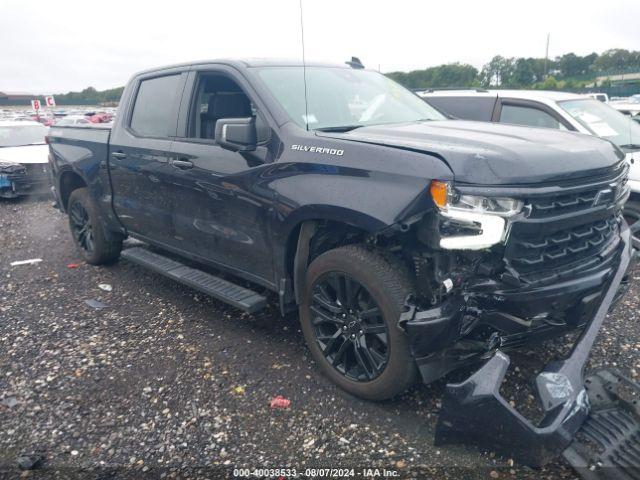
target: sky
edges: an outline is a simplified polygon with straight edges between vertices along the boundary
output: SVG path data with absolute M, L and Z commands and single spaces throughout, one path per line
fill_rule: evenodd
M 57 0 L 53 2 L 30 0 L 0 0 L 0 91 L 27 91 L 39 94 L 60 93 L 92 86 L 100 90 L 124 85 L 134 72 L 151 67 L 204 59 L 239 57 L 302 58 L 299 0 L 182 0 L 178 1 L 106 0 Z M 481 1 L 347 0 L 302 0 L 306 59 L 341 63 L 357 55 L 368 68 L 380 69 L 384 72 L 418 69 L 450 62 L 470 63 L 479 69 L 495 55 L 544 57 L 547 33 L 551 35 L 549 57 L 569 52 L 583 55 L 612 48 L 640 49 L 640 0 L 611 0 L 591 5 L 583 0 L 539 0 L 532 2 L 485 0 Z

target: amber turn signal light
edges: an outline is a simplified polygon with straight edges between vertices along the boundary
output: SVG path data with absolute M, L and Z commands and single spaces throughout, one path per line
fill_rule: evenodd
M 430 193 L 432 198 L 434 202 L 439 208 L 443 208 L 446 206 L 447 202 L 448 185 L 444 182 L 436 180 L 433 180 L 430 185 Z

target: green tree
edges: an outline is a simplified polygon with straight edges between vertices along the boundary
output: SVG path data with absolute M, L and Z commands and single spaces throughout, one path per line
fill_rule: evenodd
M 453 87 L 469 87 L 477 84 L 478 70 L 474 67 L 467 64 L 453 63 L 407 72 L 392 72 L 385 74 L 390 78 L 400 83 L 408 88 L 415 89 L 442 88 Z
M 499 55 L 492 58 L 492 60 L 484 66 L 480 74 L 480 80 L 483 85 L 488 87 L 491 86 L 504 87 L 513 85 L 515 81 L 513 77 L 514 76 L 516 59 L 512 58 L 506 58 Z
M 550 75 L 542 82 L 541 86 L 543 90 L 555 90 L 559 88 L 558 82 L 554 76 Z

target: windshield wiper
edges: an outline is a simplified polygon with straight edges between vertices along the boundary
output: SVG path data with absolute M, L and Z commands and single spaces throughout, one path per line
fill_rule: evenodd
M 635 144 L 631 143 L 633 144 L 628 144 L 620 145 L 620 148 L 633 149 L 640 149 L 640 144 Z
M 336 126 L 328 127 L 316 128 L 315 130 L 323 132 L 348 132 L 350 131 L 365 126 L 363 125 L 346 125 L 342 126 Z

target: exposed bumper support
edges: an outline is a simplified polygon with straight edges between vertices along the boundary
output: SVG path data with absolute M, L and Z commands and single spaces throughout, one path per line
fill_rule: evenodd
M 538 395 L 545 413 L 543 420 L 536 426 L 517 411 L 501 396 L 499 390 L 509 364 L 509 356 L 499 351 L 478 371 L 462 383 L 447 385 L 436 431 L 436 444 L 451 443 L 474 443 L 513 457 L 523 463 L 533 466 L 541 466 L 560 454 L 569 444 L 589 413 L 589 402 L 584 386 L 583 372 L 590 351 L 609 309 L 616 298 L 622 281 L 630 266 L 633 254 L 630 243 L 630 231 L 625 227 L 621 230 L 622 248 L 619 266 L 610 280 L 609 285 L 595 314 L 574 345 L 571 354 L 567 359 L 549 363 L 536 379 Z

